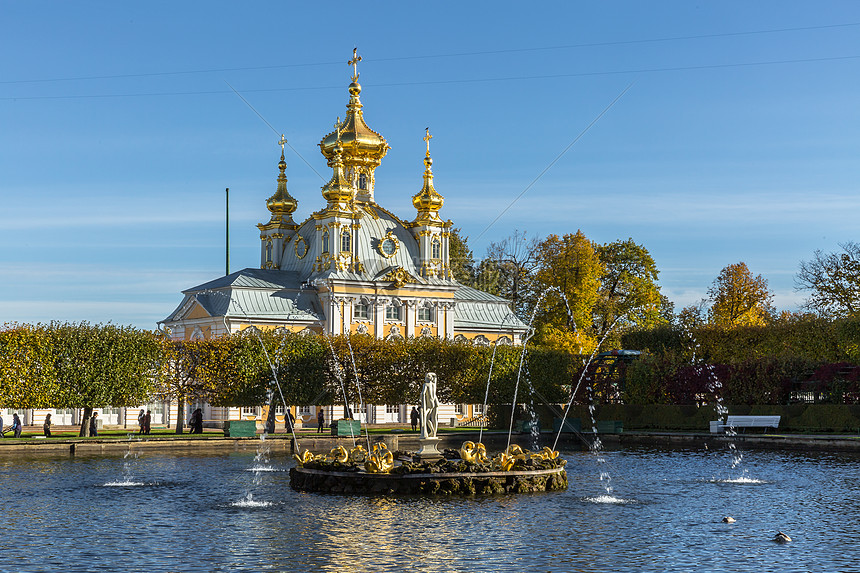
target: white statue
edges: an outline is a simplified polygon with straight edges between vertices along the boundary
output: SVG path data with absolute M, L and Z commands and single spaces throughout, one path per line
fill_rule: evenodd
M 438 412 L 439 402 L 436 395 L 436 389 L 437 377 L 435 373 L 426 373 L 425 380 L 422 388 L 421 397 L 421 407 L 422 429 L 421 438 L 435 438 L 437 433 L 438 421 Z

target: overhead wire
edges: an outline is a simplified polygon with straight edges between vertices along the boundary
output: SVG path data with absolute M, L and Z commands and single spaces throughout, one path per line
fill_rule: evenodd
M 364 87 L 398 87 L 457 84 L 548 79 L 612 75 L 637 74 L 735 68 L 746 67 L 853 60 L 860 59 L 860 55 L 826 57 L 745 62 L 652 68 L 647 68 L 571 73 L 481 78 L 467 78 L 443 80 L 427 80 L 410 82 L 366 83 Z M 163 92 L 117 94 L 56 95 L 38 96 L 12 96 L 0 97 L 0 101 L 27 100 L 46 100 L 102 98 L 183 96 L 188 95 L 218 95 L 232 92 L 217 90 L 207 90 L 203 91 Z M 285 92 L 292 91 L 342 89 L 342 86 L 295 86 L 283 88 L 270 88 L 244 89 L 243 93 Z
M 380 58 L 373 58 L 367 61 L 386 62 L 422 59 L 464 57 L 545 51 L 594 47 L 605 47 L 677 41 L 682 41 L 792 32 L 834 29 L 860 26 L 860 22 L 845 23 L 731 32 L 650 38 L 631 40 L 623 40 L 518 48 L 506 48 L 502 49 L 405 56 L 396 56 Z M 321 62 L 304 62 L 259 66 L 245 66 L 159 72 L 145 72 L 125 74 L 109 74 L 101 75 L 9 80 L 0 80 L 0 85 L 13 84 L 95 80 L 184 75 L 246 71 L 255 71 L 304 67 L 314 67 L 334 65 L 342 65 L 342 60 Z

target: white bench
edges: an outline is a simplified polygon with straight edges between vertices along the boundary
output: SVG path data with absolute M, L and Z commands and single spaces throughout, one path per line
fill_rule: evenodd
M 736 429 L 740 428 L 742 432 L 747 428 L 766 428 L 778 428 L 780 416 L 728 416 L 725 422 L 719 421 L 710 421 L 710 433 L 718 433 L 723 432 L 728 428 Z

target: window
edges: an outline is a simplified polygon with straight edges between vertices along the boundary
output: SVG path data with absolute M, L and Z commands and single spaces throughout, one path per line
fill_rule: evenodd
M 436 259 L 441 259 L 441 245 L 438 237 L 434 237 L 431 244 L 431 258 Z
M 431 307 L 422 306 L 418 308 L 417 313 L 417 317 L 418 321 L 429 322 L 433 320 L 433 313 Z
M 354 319 L 362 319 L 367 320 L 369 316 L 369 312 L 368 305 L 359 303 L 354 305 Z
M 386 305 L 386 320 L 401 320 L 401 308 L 397 306 L 391 305 Z
M 358 179 L 358 188 L 362 190 L 366 190 L 367 188 L 367 179 L 366 174 L 362 173 L 360 173 Z
M 268 240 L 266 246 L 266 262 L 271 262 L 272 260 L 272 244 L 271 240 Z
M 351 252 L 351 235 L 348 229 L 344 229 L 341 235 L 341 252 Z
M 455 413 L 458 415 L 463 415 L 464 413 L 464 405 L 462 404 L 456 404 L 455 407 Z
M 329 234 L 328 230 L 323 231 L 322 240 L 322 252 L 324 253 L 328 253 L 329 251 Z
M 398 405 L 386 405 L 386 413 L 389 414 L 398 414 L 400 410 Z
M 476 415 L 480 415 L 484 414 L 484 405 L 482 404 L 477 404 L 473 405 L 473 411 Z
M 301 416 L 310 415 L 314 414 L 314 407 L 312 406 L 300 406 L 296 409 L 298 410 L 298 415 Z

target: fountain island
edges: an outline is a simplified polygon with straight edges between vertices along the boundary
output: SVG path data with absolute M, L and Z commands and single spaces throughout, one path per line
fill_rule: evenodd
M 436 395 L 436 374 L 427 373 L 421 395 L 421 434 L 418 452 L 391 452 L 382 442 L 366 447 L 357 444 L 350 452 L 340 445 L 326 454 L 313 454 L 308 450 L 294 456 L 298 465 L 290 471 L 290 486 L 297 491 L 330 493 L 456 495 L 514 493 L 565 490 L 567 486 L 566 462 L 557 452 L 546 446 L 540 452 L 531 452 L 513 444 L 493 458 L 488 457 L 484 444 L 466 441 L 459 450 L 437 450 L 438 402 Z

